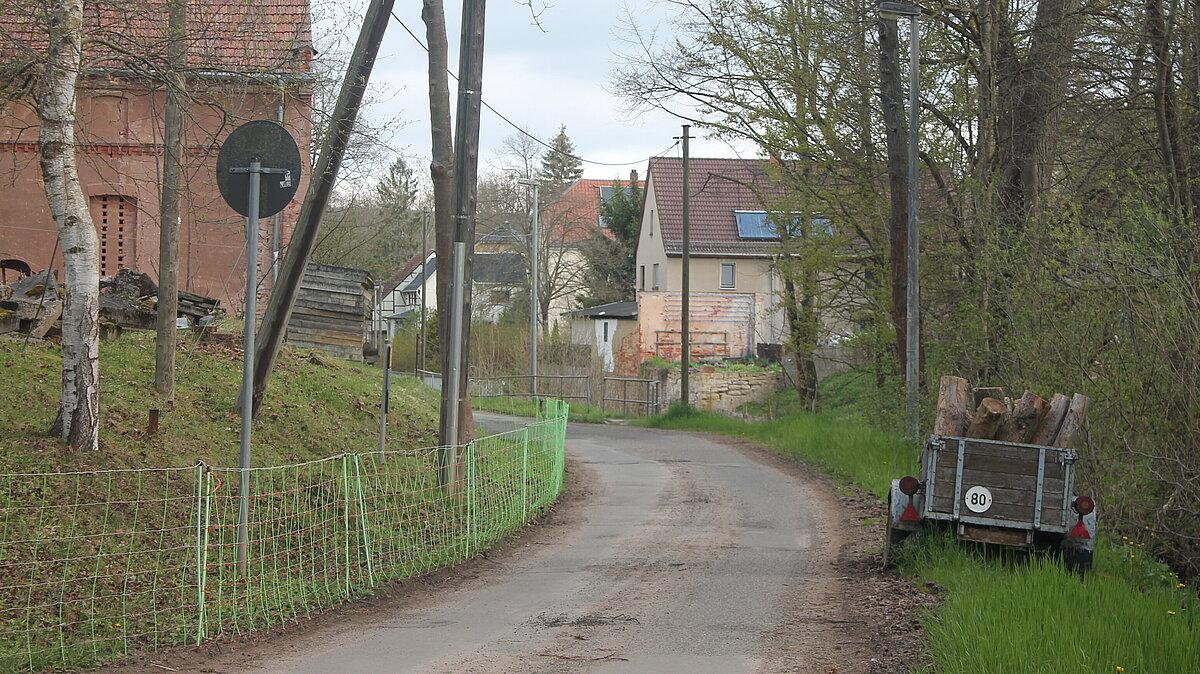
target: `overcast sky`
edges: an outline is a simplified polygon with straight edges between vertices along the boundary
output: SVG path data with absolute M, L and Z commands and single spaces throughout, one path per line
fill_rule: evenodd
M 597 178 L 626 177 L 631 167 L 644 172 L 646 158 L 667 148 L 680 133 L 680 120 L 658 111 L 636 115 L 623 100 L 609 93 L 611 75 L 625 46 L 621 39 L 627 11 L 634 14 L 640 26 L 663 25 L 667 9 L 654 0 L 556 0 L 541 13 L 542 29 L 533 24 L 528 8 L 513 0 L 489 0 L 484 73 L 484 99 L 538 138 L 549 139 L 563 123 L 581 157 L 600 162 L 638 162 L 619 167 L 585 164 L 585 176 Z M 374 117 L 397 117 L 405 123 L 393 140 L 399 150 L 422 166 L 428 161 L 430 146 L 425 52 L 394 20 L 388 29 L 370 84 L 376 102 L 369 112 Z M 484 165 L 493 158 L 501 140 L 516 131 L 485 109 L 482 117 L 481 158 Z M 456 71 L 461 1 L 446 0 L 452 69 Z M 395 12 L 423 41 L 424 31 L 418 0 L 397 2 Z M 692 156 L 734 156 L 749 149 L 735 150 L 724 143 L 700 138 L 692 143 Z

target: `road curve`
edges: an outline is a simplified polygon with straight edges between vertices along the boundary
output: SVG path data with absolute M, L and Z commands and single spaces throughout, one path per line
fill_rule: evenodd
M 855 671 L 829 626 L 839 590 L 831 577 L 829 560 L 837 552 L 837 502 L 826 487 L 796 474 L 755 452 L 739 449 L 710 437 L 621 426 L 571 424 L 568 431 L 568 452 L 586 497 L 565 518 L 511 554 L 502 554 L 468 580 L 429 590 L 424 596 L 373 606 L 369 612 L 343 621 L 320 621 L 312 628 L 232 648 L 206 663 L 190 663 L 202 671 L 301 672 L 490 672 L 619 671 L 642 672 Z M 501 417 L 480 414 L 480 421 L 494 429 L 508 422 Z

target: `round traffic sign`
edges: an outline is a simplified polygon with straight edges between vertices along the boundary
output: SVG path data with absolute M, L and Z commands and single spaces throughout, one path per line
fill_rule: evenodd
M 969 510 L 975 513 L 982 513 L 988 511 L 992 504 L 993 498 L 989 489 L 982 486 L 974 486 L 969 489 L 964 496 L 964 500 Z
M 269 217 L 281 211 L 294 197 L 301 178 L 301 158 L 296 142 L 285 128 L 276 122 L 265 120 L 256 120 L 245 124 L 234 130 L 220 148 L 217 163 L 217 182 L 222 197 L 235 211 L 244 216 L 250 215 L 248 202 L 250 175 L 245 171 L 256 158 L 267 172 L 262 173 L 260 185 L 259 217 Z

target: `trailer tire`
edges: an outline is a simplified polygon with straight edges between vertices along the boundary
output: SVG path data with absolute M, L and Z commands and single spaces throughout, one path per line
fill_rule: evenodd
M 1085 574 L 1091 570 L 1093 559 L 1093 550 L 1064 544 L 1061 548 L 1064 566 L 1069 572 L 1081 575 Z
M 895 556 L 899 546 L 913 533 L 906 530 L 895 528 L 891 509 L 891 499 L 889 494 L 889 503 L 885 544 L 882 557 L 884 568 L 894 568 L 895 564 Z

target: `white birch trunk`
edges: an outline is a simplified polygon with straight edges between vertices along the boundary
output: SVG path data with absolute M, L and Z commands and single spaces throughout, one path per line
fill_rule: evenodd
M 83 0 L 52 0 L 49 42 L 44 70 L 36 98 L 40 125 L 39 148 L 41 166 L 47 199 L 58 229 L 65 266 L 65 300 L 62 318 L 62 388 L 58 414 L 51 432 L 73 447 L 98 449 L 99 408 L 99 339 L 98 328 L 99 276 L 98 237 L 79 181 L 75 155 L 76 82 L 80 71 Z

